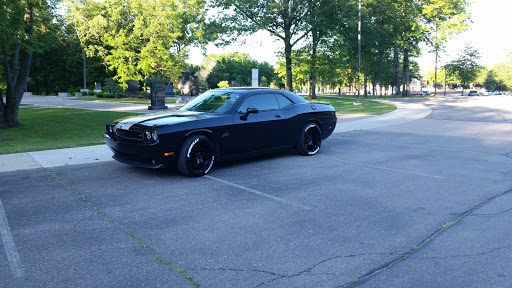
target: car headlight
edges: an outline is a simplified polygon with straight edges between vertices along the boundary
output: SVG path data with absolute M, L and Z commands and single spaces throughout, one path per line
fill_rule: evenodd
M 144 134 L 147 142 L 152 143 L 154 143 L 158 141 L 158 136 L 157 132 L 147 131 Z
M 117 132 L 116 131 L 116 124 L 111 124 L 109 125 L 108 126 L 108 132 L 113 133 Z

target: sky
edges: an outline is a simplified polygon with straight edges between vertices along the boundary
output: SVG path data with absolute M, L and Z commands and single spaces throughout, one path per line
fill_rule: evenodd
M 512 59 L 507 56 L 512 53 L 512 0 L 473 0 L 469 10 L 471 17 L 470 29 L 463 33 L 449 40 L 446 45 L 446 52 L 441 58 L 441 66 L 457 58 L 463 49 L 465 44 L 469 44 L 480 52 L 481 58 L 478 64 L 491 68 L 496 64 L 502 62 L 510 62 Z M 434 66 L 435 58 L 433 54 L 424 53 L 419 59 L 417 59 L 423 71 Z
M 457 58 L 458 54 L 462 52 L 465 44 L 469 44 L 478 50 L 481 56 L 479 63 L 484 66 L 491 67 L 500 62 L 507 62 L 511 60 L 508 55 L 512 53 L 512 0 L 472 0 L 469 10 L 471 16 L 472 22 L 469 30 L 449 40 L 446 45 L 446 52 L 441 55 L 441 66 Z M 266 61 L 273 65 L 277 62 L 276 51 L 282 51 L 284 46 L 281 40 L 264 31 L 260 31 L 250 36 L 245 38 L 245 44 L 233 44 L 227 47 L 221 48 L 217 48 L 211 44 L 207 46 L 207 54 L 219 54 L 236 52 L 247 53 L 260 62 Z M 423 49 L 423 55 L 416 60 L 419 62 L 423 74 L 434 66 L 435 56 L 428 53 L 427 49 Z M 193 48 L 190 54 L 189 63 L 196 64 L 201 64 L 203 58 L 199 48 Z

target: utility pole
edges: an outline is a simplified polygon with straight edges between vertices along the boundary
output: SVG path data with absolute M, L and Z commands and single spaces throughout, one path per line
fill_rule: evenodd
M 358 67 L 357 86 L 357 102 L 353 104 L 357 105 L 361 105 L 360 100 L 360 77 L 361 57 L 361 1 L 363 0 L 359 0 L 358 22 Z

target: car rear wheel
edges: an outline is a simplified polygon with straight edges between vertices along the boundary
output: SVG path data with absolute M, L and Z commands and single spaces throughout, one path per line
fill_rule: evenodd
M 210 139 L 203 135 L 192 135 L 185 140 L 181 148 L 178 158 L 178 169 L 183 175 L 195 177 L 202 176 L 208 173 L 214 162 L 214 150 L 213 145 Z
M 309 123 L 304 126 L 301 132 L 298 142 L 297 146 L 298 152 L 302 155 L 310 156 L 315 154 L 319 151 L 321 144 L 322 140 L 321 131 L 318 125 L 314 123 Z

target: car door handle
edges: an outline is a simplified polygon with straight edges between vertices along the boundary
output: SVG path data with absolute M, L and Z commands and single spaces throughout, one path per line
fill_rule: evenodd
M 276 114 L 275 117 L 277 118 L 281 118 L 281 114 Z

